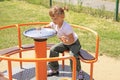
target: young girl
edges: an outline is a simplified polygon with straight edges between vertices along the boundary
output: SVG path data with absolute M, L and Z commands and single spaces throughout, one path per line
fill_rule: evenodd
M 78 76 L 79 80 L 82 80 L 83 78 L 82 74 L 80 73 L 82 72 L 81 69 L 80 60 L 78 58 L 79 54 L 78 56 L 78 53 L 81 47 L 80 42 L 79 42 L 77 34 L 73 31 L 72 27 L 66 22 L 64 21 L 65 15 L 64 10 L 69 10 L 65 7 L 66 8 L 62 8 L 58 6 L 55 6 L 51 8 L 49 12 L 49 14 L 52 20 L 52 22 L 50 22 L 50 24 L 43 26 L 47 28 L 52 28 L 56 30 L 57 32 L 57 36 L 60 40 L 61 42 L 57 44 L 50 49 L 50 57 L 58 57 L 59 55 L 59 53 L 61 53 L 67 50 L 69 50 L 70 55 L 74 56 L 76 58 L 77 64 L 77 70 L 79 74 Z M 59 66 L 58 61 L 53 61 L 55 62 L 49 62 L 48 64 L 51 70 L 49 71 L 48 72 L 48 76 L 60 75 L 59 74 Z M 70 59 L 70 61 L 72 67 L 72 62 Z

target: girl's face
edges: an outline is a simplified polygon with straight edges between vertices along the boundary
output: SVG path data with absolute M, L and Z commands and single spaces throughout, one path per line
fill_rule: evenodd
M 50 16 L 52 20 L 55 24 L 59 24 L 63 21 L 64 17 L 64 15 L 62 14 L 53 14 L 55 15 L 50 15 Z

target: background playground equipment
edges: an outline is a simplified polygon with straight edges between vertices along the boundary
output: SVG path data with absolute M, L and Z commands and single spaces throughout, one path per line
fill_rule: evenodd
M 33 44 L 24 45 L 22 41 L 21 32 L 21 28 L 27 26 L 27 27 L 31 25 L 44 25 L 50 23 L 48 22 L 35 22 L 33 23 L 18 24 L 6 26 L 0 27 L 0 30 L 2 30 L 10 28 L 13 29 L 11 28 L 16 28 L 17 34 L 18 46 L 8 48 L 1 50 L 0 49 L 0 53 L 1 57 L 0 55 L 1 60 L 5 60 L 8 61 L 8 70 L 7 70 L 9 75 L 9 79 L 12 80 L 12 67 L 11 62 L 16 61 L 20 62 L 20 66 L 22 69 L 22 62 L 34 62 L 45 61 L 49 61 L 62 60 L 63 67 L 64 65 L 64 59 L 72 59 L 74 68 L 73 69 L 72 80 L 76 80 L 76 70 L 75 65 L 76 67 L 74 57 L 70 56 L 66 57 L 67 56 L 64 56 L 56 58 L 31 58 L 33 59 L 22 58 L 22 52 L 30 50 L 34 50 L 35 49 Z M 76 25 L 71 25 L 75 28 L 76 28 L 87 31 L 92 32 L 95 36 L 95 54 L 90 55 L 92 54 L 90 54 L 86 51 L 82 49 L 82 53 L 83 51 L 82 55 L 80 55 L 81 62 L 82 61 L 86 63 L 90 63 L 91 64 L 90 67 L 90 80 L 92 80 L 93 76 L 93 63 L 95 63 L 98 59 L 99 42 L 99 37 L 97 33 L 97 32 L 94 31 L 88 28 Z M 15 53 L 19 53 L 19 57 L 21 58 L 10 58 L 9 56 L 13 54 L 17 54 Z M 47 44 L 47 49 L 49 50 L 52 45 L 55 45 L 53 44 Z M 38 80 L 37 78 L 36 80 Z

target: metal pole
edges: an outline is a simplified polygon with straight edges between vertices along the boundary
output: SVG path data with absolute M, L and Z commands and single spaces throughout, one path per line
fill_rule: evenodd
M 47 57 L 46 52 L 47 51 L 46 44 L 46 40 L 48 39 L 43 40 L 45 39 L 41 40 L 35 40 L 34 38 L 35 43 L 34 41 L 35 47 L 36 58 L 46 58 Z M 36 64 L 36 80 L 47 80 L 47 63 L 46 62 L 42 62 L 41 60 L 41 62 L 37 61 Z
M 52 7 L 52 0 L 50 0 L 50 7 Z
M 116 0 L 116 6 L 115 17 L 115 21 L 118 21 L 118 15 L 119 9 L 118 11 L 119 7 L 119 0 Z

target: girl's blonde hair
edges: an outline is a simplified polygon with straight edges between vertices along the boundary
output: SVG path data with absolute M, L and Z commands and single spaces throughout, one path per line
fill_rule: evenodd
M 64 15 L 64 13 L 65 15 L 64 10 L 68 11 L 68 7 L 67 6 L 62 8 L 62 7 L 57 6 L 53 6 L 49 11 L 49 15 L 52 16 L 56 15 L 54 14 L 60 15 Z

